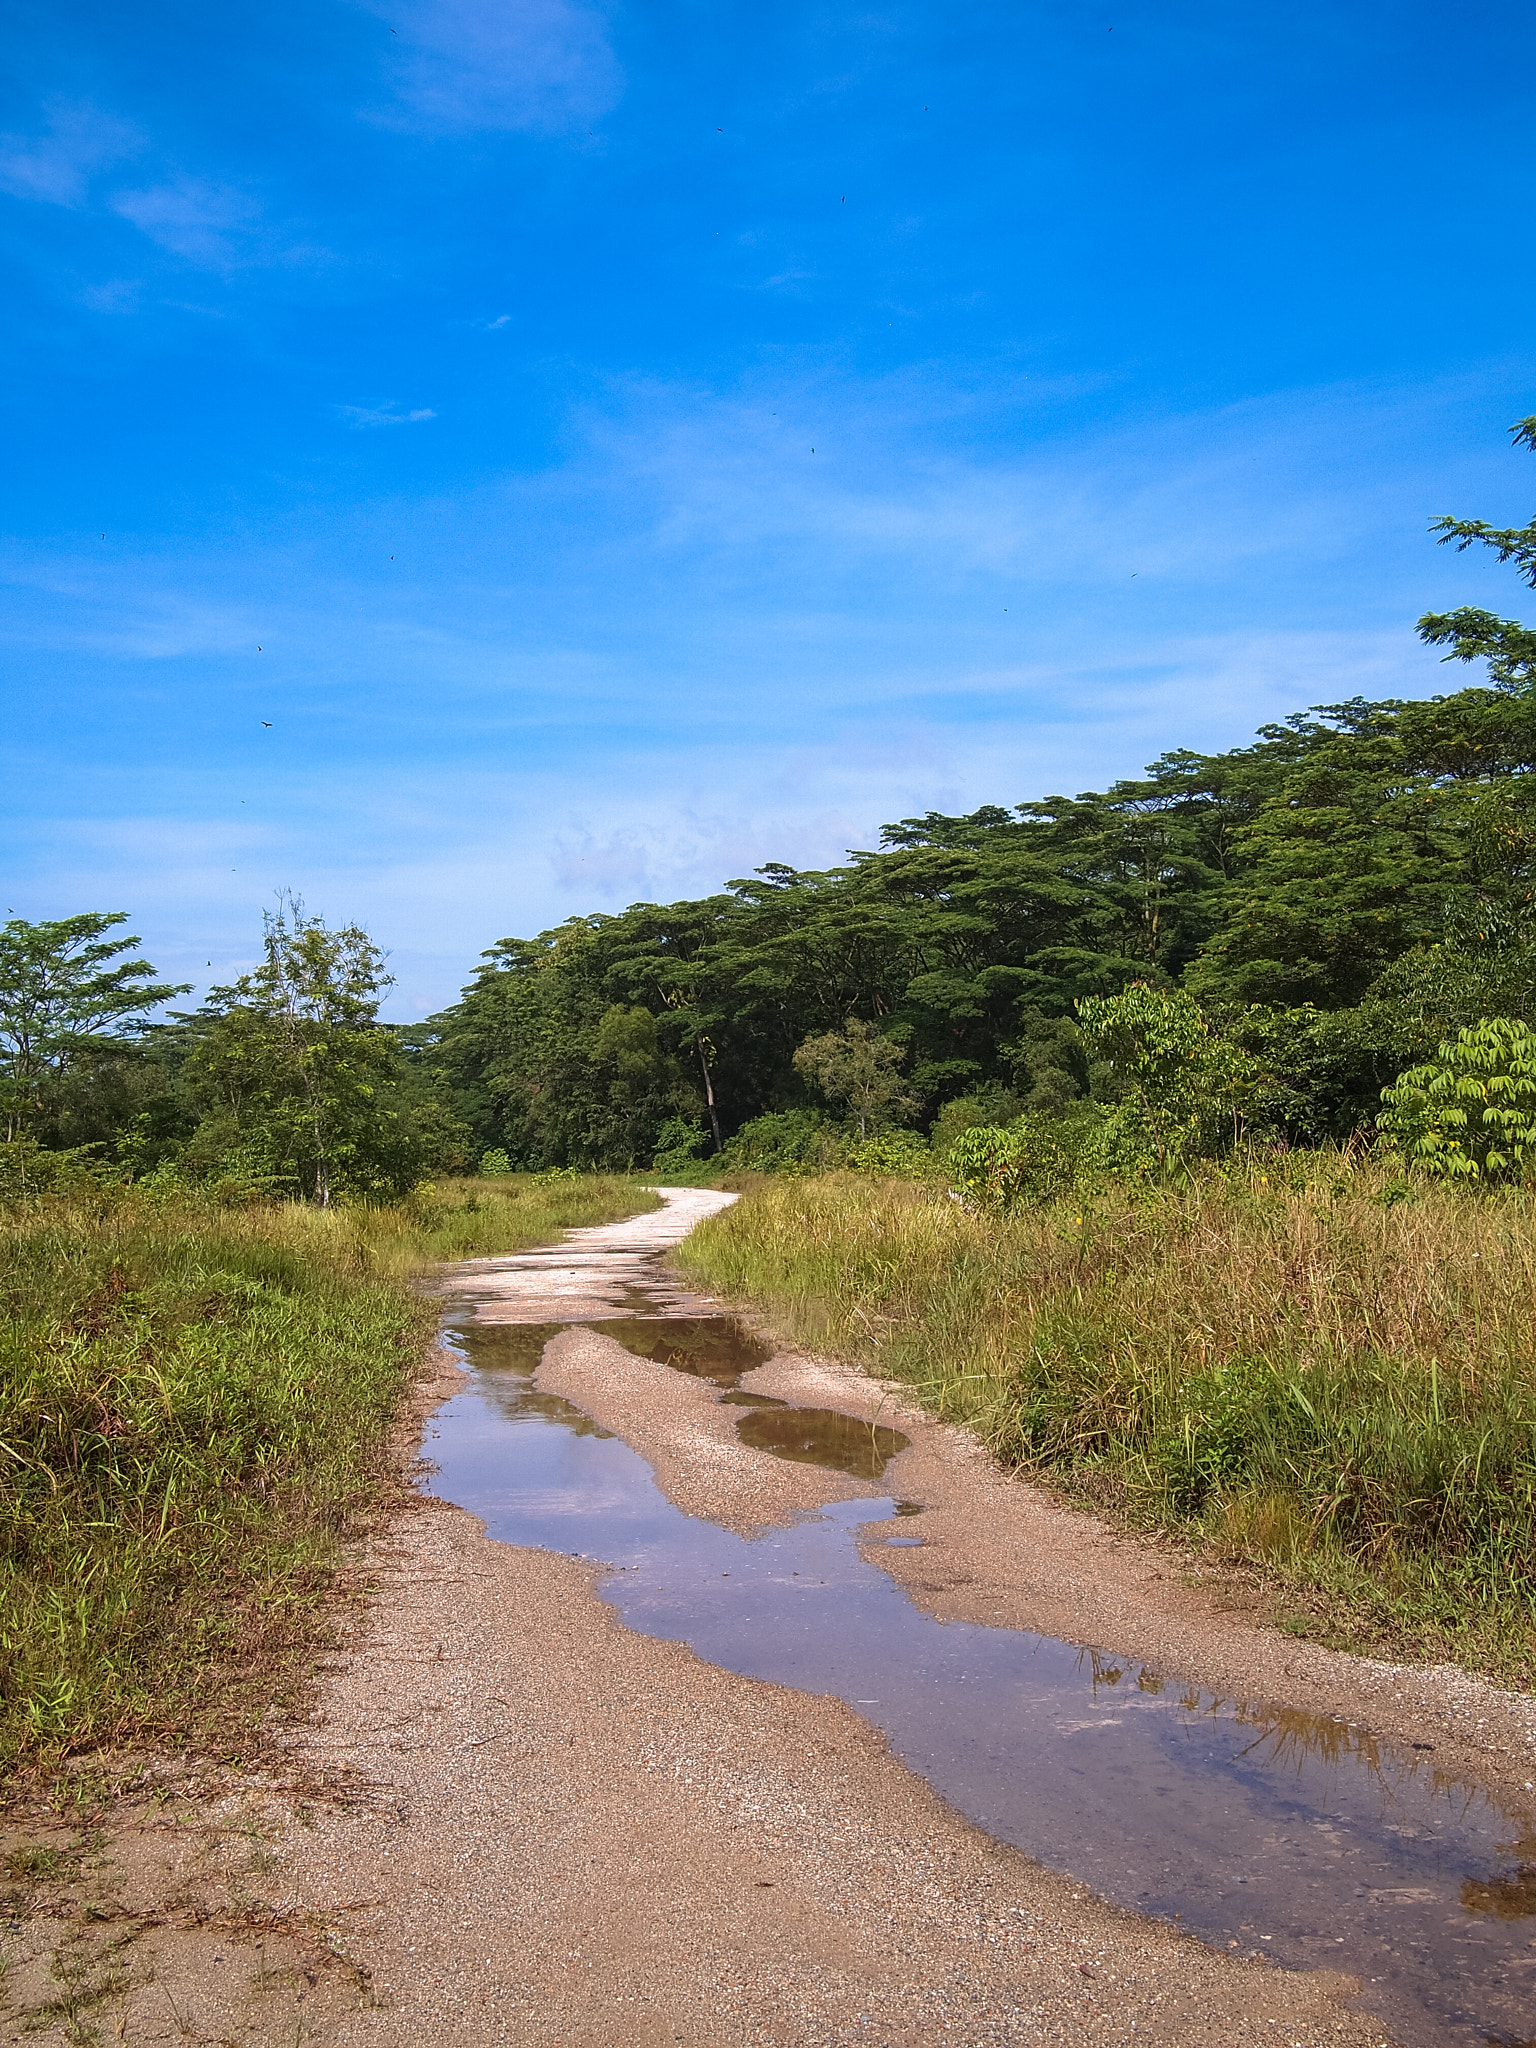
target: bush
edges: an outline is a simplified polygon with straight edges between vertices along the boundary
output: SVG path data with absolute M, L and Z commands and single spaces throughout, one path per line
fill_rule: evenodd
M 1435 1060 L 1403 1072 L 1396 1083 L 1381 1091 L 1388 1107 L 1378 1120 L 1423 1171 L 1438 1178 L 1476 1182 L 1528 1182 L 1536 1177 L 1536 1036 L 1518 1019 L 1483 1018 L 1440 1045 Z
M 506 1150 L 499 1148 L 494 1148 L 482 1153 L 479 1163 L 478 1172 L 480 1178 L 496 1178 L 510 1175 L 514 1171 Z
M 982 1127 L 1007 1128 L 1025 1111 L 1025 1102 L 1014 1091 L 999 1084 L 989 1084 L 944 1104 L 935 1118 L 930 1134 L 930 1144 L 935 1157 L 944 1158 L 962 1132 Z
M 841 1128 L 816 1109 L 805 1108 L 765 1114 L 748 1122 L 725 1144 L 721 1165 L 730 1170 L 769 1173 L 812 1173 L 831 1169 L 843 1164 L 847 1147 Z
M 924 1179 L 933 1164 L 933 1156 L 927 1144 L 919 1135 L 909 1130 L 898 1128 L 876 1133 L 850 1148 L 847 1163 L 856 1173 L 912 1179 Z
M 655 1155 L 651 1169 L 652 1174 L 664 1179 L 671 1176 L 688 1177 L 697 1174 L 709 1138 L 700 1123 L 678 1115 L 664 1121 L 658 1134 Z
M 57 1151 L 45 1150 L 29 1138 L 0 1143 L 0 1201 L 26 1199 L 49 1193 L 68 1193 L 111 1184 L 122 1176 L 99 1160 L 91 1146 Z
M 1262 1099 L 1264 1078 L 1256 1060 L 1239 1045 L 1214 1033 L 1200 1005 L 1185 992 L 1136 982 L 1112 997 L 1085 997 L 1078 1004 L 1081 1031 L 1099 1061 L 1098 1092 L 1108 1083 L 1136 1109 L 1160 1167 L 1228 1151 L 1240 1142 L 1248 1117 Z
M 978 1208 L 1005 1214 L 1022 1202 L 1045 1201 L 1109 1181 L 1139 1179 L 1156 1165 L 1155 1148 L 1133 1103 L 1106 1107 L 1083 1104 L 1060 1116 L 1030 1111 L 1006 1128 L 982 1127 L 964 1130 L 948 1149 L 945 1162 L 958 1191 Z

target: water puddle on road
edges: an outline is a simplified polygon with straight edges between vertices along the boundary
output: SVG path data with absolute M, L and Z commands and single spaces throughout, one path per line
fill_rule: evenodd
M 768 1361 L 772 1350 L 732 1317 L 604 1317 L 588 1324 L 639 1356 L 712 1382 L 723 1404 L 749 1409 L 736 1425 L 742 1443 L 792 1461 L 812 1464 L 871 1481 L 882 1477 L 886 1464 L 909 1444 L 903 1433 L 828 1409 L 801 1407 L 740 1387 L 742 1376 Z
M 1022 1632 L 931 1619 L 855 1547 L 859 1528 L 890 1519 L 888 1542 L 922 1541 L 920 1503 L 861 1499 L 748 1541 L 672 1506 L 637 1453 L 571 1405 L 531 1385 L 543 1344 L 557 1327 L 465 1323 L 448 1329 L 475 1381 L 435 1416 L 426 1449 L 437 1465 L 429 1490 L 478 1514 L 496 1539 L 601 1560 L 615 1568 L 601 1590 L 629 1626 L 739 1673 L 841 1698 L 885 1732 L 894 1752 L 985 1830 L 1125 1906 L 1175 1921 L 1219 1948 L 1359 1977 L 1365 2002 L 1408 2044 L 1529 2044 L 1536 2002 L 1536 1823 L 1434 1770 L 1432 1756 L 1392 1750 L 1345 1723 L 1169 1683 L 1142 1664 Z M 668 1325 L 634 1318 L 629 1348 L 710 1379 L 726 1394 L 760 1357 L 731 1364 L 746 1335 L 719 1317 Z M 776 1404 L 748 1409 L 743 1424 L 815 1414 Z M 627 1343 L 620 1319 L 590 1324 Z

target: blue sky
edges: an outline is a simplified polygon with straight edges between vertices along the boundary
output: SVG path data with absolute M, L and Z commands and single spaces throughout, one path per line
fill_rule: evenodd
M 205 985 L 247 965 L 275 889 L 371 929 L 400 977 L 387 1014 L 415 1018 L 451 999 L 484 946 L 585 910 L 705 892 L 769 859 L 826 865 L 900 815 L 1100 787 L 1170 746 L 1237 745 L 1262 721 L 1310 703 L 1458 686 L 1412 634 L 1422 609 L 1469 601 L 1520 614 L 1513 575 L 1427 539 L 1435 513 L 1524 521 L 1536 496 L 1536 465 L 1504 433 L 1536 405 L 1529 249 L 1536 25 L 1526 6 L 1134 4 L 878 8 L 450 0 L 115 6 L 18 1 L 0 115 L 0 221 L 7 277 L 3 587 L 4 910 L 26 918 L 125 908 L 159 969 Z

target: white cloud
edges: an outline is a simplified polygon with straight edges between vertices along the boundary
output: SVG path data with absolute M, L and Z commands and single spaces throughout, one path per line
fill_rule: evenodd
M 242 254 L 260 217 L 260 210 L 248 197 L 233 188 L 186 175 L 142 190 L 120 191 L 111 198 L 111 208 L 158 245 L 194 263 L 213 268 L 226 268 Z
M 105 113 L 89 103 L 57 100 L 46 102 L 47 127 L 43 133 L 31 137 L 12 134 L 0 137 L 0 188 L 22 198 L 73 207 L 84 203 L 92 174 L 137 152 L 143 139 L 132 125 Z
M 105 313 L 126 313 L 136 310 L 143 290 L 139 280 L 121 278 L 108 280 L 82 288 L 80 295 L 82 302 L 93 311 Z
M 577 0 L 386 0 L 365 0 L 396 32 L 390 39 L 398 110 L 387 119 L 425 128 L 557 131 L 598 118 L 617 102 L 623 83 L 601 13 Z
M 438 417 L 432 408 L 419 408 L 407 411 L 399 411 L 392 402 L 380 407 L 368 407 L 349 405 L 338 405 L 335 410 L 350 426 L 360 429 L 382 428 L 427 421 Z

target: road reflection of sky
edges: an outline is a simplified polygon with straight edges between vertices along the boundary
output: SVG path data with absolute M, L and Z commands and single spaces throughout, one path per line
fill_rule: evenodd
M 1431 1756 L 1389 1749 L 1350 1725 L 1288 1709 L 1219 1698 L 1122 1658 L 1015 1631 L 935 1621 L 917 1609 L 889 1576 L 858 1558 L 853 1531 L 894 1514 L 894 1502 L 857 1500 L 749 1541 L 672 1506 L 637 1453 L 564 1402 L 531 1388 L 545 1328 L 482 1330 L 454 1331 L 476 1384 L 437 1413 L 426 1449 L 439 1466 L 430 1489 L 480 1515 L 496 1539 L 600 1559 L 616 1567 L 603 1592 L 633 1629 L 682 1642 L 721 1668 L 843 1698 L 886 1733 L 894 1750 L 952 1803 L 987 1830 L 1124 1905 L 1172 1919 L 1218 1946 L 1295 1967 L 1336 1967 L 1360 1978 L 1366 2001 L 1409 2044 L 1526 2042 L 1536 1984 L 1536 1836 L 1531 1819 L 1435 1773 Z

